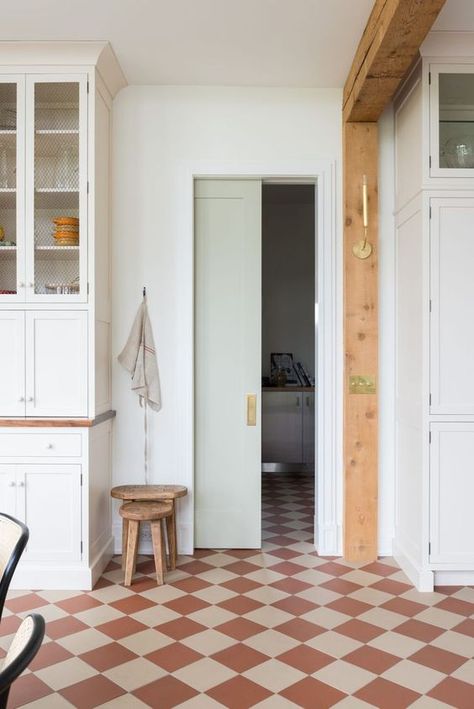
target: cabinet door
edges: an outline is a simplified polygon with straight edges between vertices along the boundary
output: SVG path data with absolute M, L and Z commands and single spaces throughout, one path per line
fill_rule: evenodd
M 19 311 L 0 311 L 0 417 L 19 416 L 25 416 L 25 320 L 24 313 Z
M 474 565 L 474 516 L 472 510 L 472 503 L 474 496 L 474 423 L 438 423 L 431 426 L 430 467 L 430 535 L 431 547 L 430 562 L 435 563 L 450 563 Z
M 311 392 L 306 392 L 302 394 L 303 400 L 303 462 L 310 467 L 314 467 L 315 459 L 315 395 Z
M 24 174 L 25 146 L 24 93 L 25 89 L 23 76 L 4 75 L 0 77 L 0 302 L 21 301 L 25 300 L 24 243 L 24 193 L 25 189 Z
M 262 462 L 275 463 L 299 463 L 303 462 L 302 443 L 303 438 L 302 427 L 302 394 L 298 392 L 263 392 L 262 403 Z
M 430 243 L 431 265 L 431 414 L 474 414 L 474 206 L 474 199 L 451 198 L 447 199 L 432 199 L 431 204 L 432 210 Z
M 16 470 L 14 465 L 0 465 L 0 512 L 8 514 L 14 517 L 17 517 L 16 498 Z
M 68 465 L 45 464 L 41 465 L 17 465 L 17 496 L 19 513 L 31 532 L 24 558 L 29 561 L 38 561 L 47 560 L 53 562 L 81 560 L 81 465 Z
M 53 75 L 28 75 L 26 85 L 26 229 L 28 241 L 26 263 L 26 297 L 28 301 L 83 301 L 87 300 L 86 255 L 87 237 L 87 77 L 83 75 Z
M 87 383 L 87 313 L 82 311 L 32 311 L 26 313 L 26 416 L 87 417 L 88 388 Z

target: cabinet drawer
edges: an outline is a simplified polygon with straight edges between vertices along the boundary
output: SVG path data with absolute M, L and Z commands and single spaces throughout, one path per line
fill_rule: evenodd
M 81 437 L 80 433 L 57 434 L 39 433 L 0 433 L 0 457 L 80 457 L 82 452 Z

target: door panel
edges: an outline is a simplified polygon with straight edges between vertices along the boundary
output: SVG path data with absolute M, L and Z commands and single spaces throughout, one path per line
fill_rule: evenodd
M 257 180 L 200 180 L 195 182 L 195 546 L 205 548 L 259 548 L 261 543 L 260 499 L 261 495 L 261 418 L 260 414 L 261 362 L 261 182 Z M 257 414 L 255 427 L 247 425 L 246 394 L 257 394 Z
M 0 357 L 0 416 L 6 417 L 11 416 L 25 417 L 25 317 L 23 312 L 17 311 L 0 311 L 0 318 Z
M 262 461 L 266 463 L 294 463 L 301 464 L 303 460 L 303 435 L 302 392 L 263 392 L 262 419 Z
M 26 416 L 70 416 L 87 417 L 87 313 L 80 311 L 34 311 L 26 313 L 26 349 L 27 353 L 26 376 Z
M 12 465 L 2 465 L 0 467 L 0 512 L 16 517 L 17 516 L 16 501 L 16 468 Z

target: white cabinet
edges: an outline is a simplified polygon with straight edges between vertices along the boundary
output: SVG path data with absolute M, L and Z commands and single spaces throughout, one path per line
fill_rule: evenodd
M 25 416 L 25 321 L 23 312 L 15 311 L 0 311 L 0 417 Z
M 301 391 L 274 391 L 269 390 L 263 391 L 262 400 L 262 463 L 282 463 L 314 465 L 314 441 L 315 437 L 314 404 L 314 393 Z
M 0 464 L 0 491 L 1 511 L 6 514 L 15 517 L 17 516 L 16 476 L 16 469 L 14 465 L 6 465 Z

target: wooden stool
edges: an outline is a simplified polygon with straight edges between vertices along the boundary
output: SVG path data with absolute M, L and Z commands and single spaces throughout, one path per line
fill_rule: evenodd
M 125 586 L 130 586 L 135 571 L 138 545 L 140 522 L 150 522 L 157 579 L 157 584 L 162 585 L 164 581 L 164 574 L 166 567 L 165 546 L 162 529 L 162 520 L 171 519 L 172 511 L 172 504 L 168 502 L 141 501 L 126 503 L 122 505 L 119 511 L 123 519 L 123 526 L 126 531 L 126 537 Z
M 166 518 L 168 545 L 169 555 L 168 566 L 171 570 L 176 568 L 177 557 L 176 500 L 181 497 L 187 495 L 187 487 L 180 485 L 163 485 L 124 485 L 111 488 L 111 497 L 125 501 L 163 501 L 170 502 L 172 506 L 172 511 L 171 518 Z M 125 549 L 127 536 L 125 518 L 124 520 L 122 534 L 122 549 Z M 125 554 L 122 554 L 122 568 L 125 568 Z

